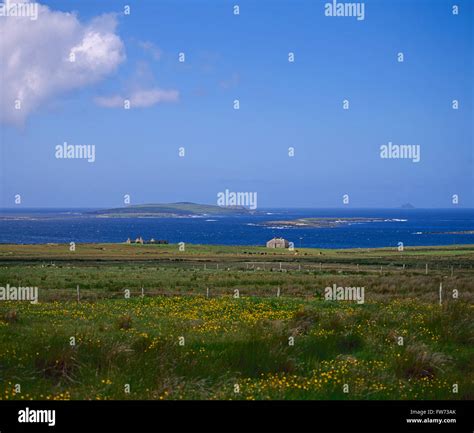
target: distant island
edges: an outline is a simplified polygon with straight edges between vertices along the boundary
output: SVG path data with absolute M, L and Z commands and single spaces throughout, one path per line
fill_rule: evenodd
M 86 214 L 106 218 L 134 217 L 147 218 L 179 218 L 194 217 L 217 216 L 248 215 L 256 212 L 241 206 L 222 207 L 215 205 L 198 204 L 190 202 L 176 202 L 178 203 L 156 204 L 130 205 L 125 207 L 92 211 Z
M 457 235 L 474 234 L 474 230 L 466 230 L 462 231 L 453 231 L 435 232 L 426 232 L 422 234 L 446 234 Z
M 403 209 L 415 209 L 415 207 L 410 203 L 404 203 L 406 204 L 402 204 L 401 207 Z
M 330 228 L 358 223 L 384 222 L 388 220 L 381 218 L 375 218 L 357 217 L 347 218 L 325 217 L 319 218 L 304 218 L 293 220 L 266 221 L 262 225 L 269 226 L 279 226 L 291 228 L 292 227 Z M 397 220 L 389 220 L 393 222 Z

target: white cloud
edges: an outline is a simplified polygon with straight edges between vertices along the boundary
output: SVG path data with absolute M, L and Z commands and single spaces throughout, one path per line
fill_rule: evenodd
M 162 55 L 162 52 L 160 48 L 155 45 L 151 42 L 147 41 L 139 41 L 138 44 L 144 51 L 148 53 L 156 60 L 160 60 Z
M 132 75 L 127 79 L 125 88 L 113 95 L 96 97 L 95 101 L 98 105 L 109 108 L 124 108 L 124 100 L 130 101 L 130 108 L 144 108 L 153 106 L 159 103 L 176 102 L 179 100 L 179 93 L 177 90 L 160 88 L 156 83 L 155 76 L 149 64 L 145 62 L 138 62 Z
M 219 84 L 222 89 L 230 89 L 235 87 L 239 85 L 240 81 L 240 74 L 237 73 L 233 73 L 231 77 L 229 79 L 221 80 Z
M 123 42 L 116 33 L 117 20 L 114 14 L 102 15 L 85 24 L 81 23 L 75 14 L 55 11 L 43 5 L 38 5 L 38 19 L 32 20 L 28 17 L 4 16 L 0 18 L 0 123 L 20 124 L 33 112 L 41 109 L 48 101 L 69 91 L 95 83 L 114 71 L 125 58 Z M 19 99 L 22 109 L 16 109 L 15 104 Z M 15 0 L 23 2 L 27 0 Z
M 126 97 L 116 95 L 105 97 L 99 97 L 95 98 L 96 103 L 101 106 L 109 108 L 124 108 L 124 100 L 129 100 L 131 108 L 141 108 L 150 107 L 158 103 L 165 102 L 177 102 L 179 98 L 179 92 L 175 90 L 165 90 L 157 88 L 136 90 Z

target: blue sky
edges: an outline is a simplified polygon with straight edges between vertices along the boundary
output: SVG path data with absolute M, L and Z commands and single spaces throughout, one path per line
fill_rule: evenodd
M 86 26 L 99 15 L 117 13 L 114 34 L 122 41 L 124 58 L 111 70 L 104 68 L 90 84 L 64 86 L 47 97 L 19 123 L 1 123 L 1 207 L 13 207 L 15 194 L 21 194 L 23 207 L 109 207 L 123 205 L 123 194 L 130 194 L 132 203 L 189 201 L 216 204 L 216 194 L 223 190 L 258 192 L 258 207 L 343 207 L 342 196 L 348 193 L 351 207 L 398 207 L 408 201 L 417 207 L 452 208 L 452 194 L 459 194 L 459 207 L 474 207 L 473 118 L 473 7 L 470 1 L 457 0 L 460 15 L 452 15 L 452 0 L 365 1 L 365 19 L 360 21 L 353 17 L 325 17 L 323 1 L 295 0 L 234 1 L 210 0 L 129 1 L 131 15 L 122 15 L 124 1 L 62 1 L 43 1 L 50 11 L 75 12 L 79 24 Z M 179 98 L 128 110 L 99 105 L 96 98 L 130 94 L 137 89 L 176 92 Z M 76 145 L 95 145 L 96 161 L 56 159 L 55 146 L 65 142 Z M 380 159 L 380 146 L 388 143 L 420 146 L 422 160 Z M 54 37 L 44 41 L 43 49 L 54 51 Z M 35 58 L 28 67 L 33 72 L 41 58 Z M 178 63 L 178 52 L 186 53 L 186 62 Z M 349 99 L 350 110 L 342 110 L 342 100 Z M 240 16 L 233 15 L 233 4 L 240 5 Z M 233 110 L 233 99 L 240 99 L 240 110 Z M 459 99 L 459 110 L 452 110 L 452 99 Z M 397 52 L 404 52 L 404 63 L 397 62 Z M 289 52 L 295 52 L 295 63 L 288 63 Z M 186 157 L 178 156 L 178 147 L 185 147 Z M 295 157 L 288 157 L 289 146 L 295 147 Z M 10 54 L 25 47 L 9 46 Z

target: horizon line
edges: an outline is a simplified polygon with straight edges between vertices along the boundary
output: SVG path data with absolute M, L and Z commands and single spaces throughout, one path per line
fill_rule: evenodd
M 398 207 L 389 207 L 365 206 L 355 207 L 344 205 L 346 206 L 333 207 L 329 206 L 325 207 L 318 206 L 314 207 L 310 206 L 272 206 L 260 207 L 256 209 L 249 209 L 246 207 L 242 207 L 243 209 L 251 211 L 266 210 L 286 210 L 290 209 L 295 210 L 303 209 L 316 210 L 337 210 L 346 209 L 361 210 L 365 209 L 372 210 L 406 210 L 410 211 L 415 210 L 454 210 L 458 209 L 467 210 L 474 210 L 474 207 L 465 207 L 461 205 L 457 205 L 452 207 L 414 207 L 410 208 Z M 14 206 L 0 207 L 0 211 L 5 210 L 12 210 L 16 209 L 21 210 L 63 210 L 67 209 L 74 210 L 88 210 L 92 209 L 96 210 L 105 209 L 119 209 L 134 206 L 156 205 L 177 204 L 183 203 L 210 206 L 221 207 L 221 206 L 204 203 L 184 202 L 170 202 L 168 203 L 146 203 L 123 206 L 106 207 L 86 206 L 38 206 L 22 207 Z M 228 209 L 233 207 L 228 207 L 222 206 L 223 209 Z

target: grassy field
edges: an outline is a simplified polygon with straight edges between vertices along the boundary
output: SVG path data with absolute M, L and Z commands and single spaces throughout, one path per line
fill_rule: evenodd
M 72 253 L 67 245 L 0 245 L 0 286 L 34 286 L 39 288 L 39 302 L 0 301 L 0 399 L 474 399 L 474 246 L 406 248 L 402 253 L 394 249 L 325 250 L 305 249 L 278 251 L 264 248 L 186 245 L 182 252 L 177 245 L 155 245 L 79 244 Z M 344 287 L 365 287 L 365 302 L 326 301 L 323 289 L 334 284 Z M 16 384 L 21 385 L 21 393 L 15 392 Z

